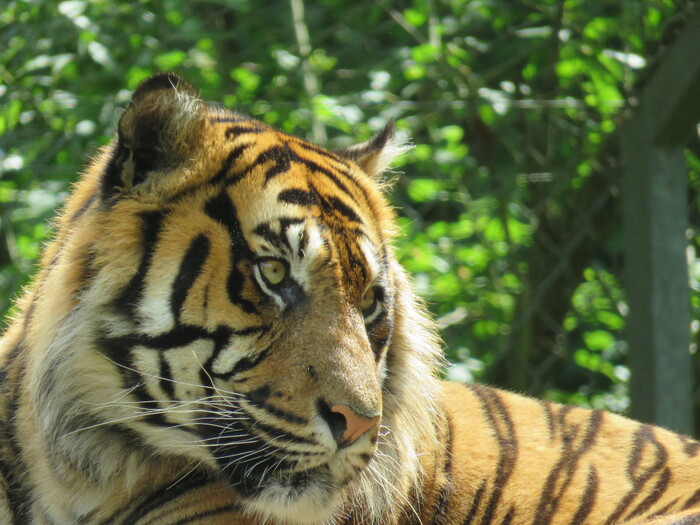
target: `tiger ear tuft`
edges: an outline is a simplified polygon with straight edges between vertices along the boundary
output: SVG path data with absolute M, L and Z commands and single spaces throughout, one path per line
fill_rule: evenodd
M 335 152 L 337 154 L 356 163 L 369 175 L 375 179 L 379 179 L 395 159 L 406 151 L 410 149 L 410 147 L 405 140 L 396 137 L 394 123 L 390 122 L 387 126 L 372 138 L 366 141 Z
M 119 120 L 117 142 L 104 182 L 113 192 L 116 187 L 127 190 L 145 180 L 149 172 L 172 168 L 188 158 L 202 131 L 205 120 L 205 106 L 192 86 L 180 77 L 171 73 L 161 73 L 152 76 L 142 82 L 135 91 L 129 104 Z

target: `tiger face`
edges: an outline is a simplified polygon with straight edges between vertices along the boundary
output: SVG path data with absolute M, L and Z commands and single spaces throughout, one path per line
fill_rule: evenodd
M 120 120 L 117 139 L 95 161 L 69 203 L 58 232 L 58 248 L 47 253 L 49 271 L 68 288 L 68 308 L 56 308 L 62 317 L 60 333 L 54 333 L 32 365 L 42 385 L 34 398 L 50 457 L 70 458 L 71 468 L 88 472 L 93 479 L 107 480 L 156 458 L 176 458 L 185 470 L 203 465 L 224 477 L 249 510 L 287 520 L 317 522 L 327 518 L 371 463 L 380 437 L 385 383 L 395 316 L 395 261 L 390 245 L 393 218 L 373 178 L 382 170 L 393 139 L 390 128 L 368 143 L 334 154 L 238 114 L 205 107 L 186 83 L 174 75 L 159 75 L 141 85 Z M 109 457 L 124 457 L 124 450 L 140 450 L 137 460 L 112 462 Z M 62 265 L 61 260 L 84 260 L 82 267 Z

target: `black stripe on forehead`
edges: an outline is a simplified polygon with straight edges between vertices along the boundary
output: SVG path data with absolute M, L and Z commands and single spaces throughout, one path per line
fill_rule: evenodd
M 291 151 L 286 143 L 280 145 L 272 146 L 258 155 L 251 168 L 269 161 L 273 161 L 273 165 L 265 172 L 265 184 L 278 175 L 287 171 L 290 169 L 292 160 L 296 161 L 299 158 Z
M 205 203 L 205 213 L 211 218 L 226 228 L 232 239 L 234 245 L 245 254 L 249 254 L 250 250 L 245 240 L 235 206 L 225 188 Z
M 319 146 L 300 140 L 296 143 L 302 148 L 322 156 L 345 167 L 349 167 L 349 164 L 347 160 Z
M 292 226 L 302 224 L 304 223 L 304 219 L 296 218 L 281 218 L 277 220 L 279 227 L 279 232 L 274 230 L 270 222 L 260 224 L 253 230 L 255 234 L 261 237 L 277 248 L 286 248 L 291 252 L 292 248 L 286 231 Z
M 351 221 L 356 223 L 363 224 L 362 220 L 359 216 L 349 205 L 345 204 L 342 200 L 334 196 L 330 196 L 327 200 L 329 204 L 329 208 L 339 213 Z
M 319 206 L 322 211 L 322 218 L 328 218 L 337 214 L 352 222 L 364 226 L 364 222 L 356 211 L 352 207 L 337 196 L 333 195 L 327 196 L 323 195 L 313 184 L 309 182 L 309 190 L 296 188 L 284 190 L 278 194 L 278 201 L 303 207 Z
M 366 190 L 345 170 L 337 170 L 337 174 L 331 170 L 321 166 L 312 159 L 298 155 L 289 147 L 288 143 L 285 142 L 280 144 L 272 146 L 260 153 L 252 164 L 247 168 L 250 170 L 259 165 L 271 161 L 274 163 L 265 173 L 265 184 L 277 176 L 290 170 L 292 162 L 300 164 L 313 172 L 321 174 L 330 180 L 339 190 L 355 201 L 356 198 L 345 183 L 341 181 L 338 175 L 342 175 L 356 186 L 366 199 Z
M 250 146 L 249 144 L 243 144 L 233 148 L 229 153 L 223 163 L 223 165 L 219 171 L 211 180 L 211 184 L 216 184 L 224 180 L 228 177 L 233 165 Z
M 318 204 L 318 200 L 313 192 L 296 188 L 284 190 L 278 194 L 278 201 L 285 203 L 307 207 L 313 205 Z
M 215 124 L 229 123 L 250 122 L 252 119 L 248 116 L 243 114 L 237 113 L 224 113 L 222 114 L 213 116 L 209 118 L 210 123 Z

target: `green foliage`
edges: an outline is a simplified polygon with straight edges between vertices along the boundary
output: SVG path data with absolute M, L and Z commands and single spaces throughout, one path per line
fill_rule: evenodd
M 366 139 L 393 118 L 400 133 L 410 133 L 416 146 L 401 159 L 392 197 L 402 212 L 398 252 L 441 326 L 454 377 L 489 380 L 546 394 L 552 398 L 624 410 L 628 372 L 624 365 L 625 304 L 618 279 L 620 243 L 615 213 L 606 214 L 601 228 L 595 222 L 605 208 L 590 187 L 607 161 L 606 145 L 617 126 L 619 114 L 671 18 L 680 8 L 672 0 L 460 1 L 407 1 L 399 8 L 389 2 L 364 3 L 339 0 L 305 5 L 312 50 L 308 56 L 301 56 L 288 2 L 148 0 L 135 2 L 10 0 L 0 14 L 0 311 L 5 311 L 26 280 L 47 230 L 47 221 L 90 155 L 109 140 L 120 111 L 139 82 L 157 70 L 175 70 L 201 89 L 203 97 L 245 111 L 286 131 L 325 141 L 330 149 Z M 523 381 L 508 368 L 518 355 L 526 356 Z M 699 161 L 690 155 L 697 195 Z M 308 87 L 308 75 L 315 77 L 318 93 Z M 608 176 L 603 186 L 608 190 L 616 181 Z M 696 294 L 693 301 L 697 319 L 700 303 Z

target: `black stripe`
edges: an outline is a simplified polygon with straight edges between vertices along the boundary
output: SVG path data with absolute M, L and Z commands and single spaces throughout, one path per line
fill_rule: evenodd
M 293 434 L 283 429 L 271 426 L 256 420 L 250 429 L 249 433 L 255 435 L 264 435 L 266 444 L 271 447 L 282 452 L 287 456 L 292 454 L 306 456 L 318 456 L 320 452 L 299 451 L 297 450 L 291 451 L 285 448 L 286 444 L 290 443 L 307 444 L 311 445 L 316 444 L 315 440 Z
M 244 372 L 246 372 L 254 368 L 270 355 L 270 349 L 269 347 L 252 357 L 240 358 L 229 372 L 221 373 L 218 374 L 212 370 L 211 375 L 217 378 L 228 380 Z M 217 353 L 210 359 L 211 362 L 215 361 Z M 209 365 L 207 368 L 212 369 Z
M 203 328 L 186 325 L 180 325 L 169 331 L 155 336 L 150 336 L 136 333 L 126 336 L 112 337 L 106 336 L 101 339 L 101 341 L 105 355 L 119 364 L 127 365 L 124 361 L 130 350 L 137 346 L 143 346 L 153 350 L 157 350 L 161 351 L 179 347 L 186 346 L 199 339 L 215 339 L 215 333 L 209 332 Z
M 545 414 L 545 416 L 549 433 L 550 440 L 553 440 L 555 436 L 554 429 L 554 420 L 553 407 L 551 402 L 547 401 L 542 401 L 541 406 Z
M 683 444 L 684 452 L 688 457 L 695 457 L 700 450 L 700 442 L 694 440 L 686 436 L 679 436 L 679 438 Z
M 137 318 L 138 306 L 143 294 L 145 279 L 152 262 L 156 245 L 162 226 L 164 215 L 162 211 L 138 214 L 141 221 L 142 239 L 143 251 L 141 261 L 137 270 L 119 296 L 114 302 L 114 306 L 120 311 L 131 318 Z
M 352 208 L 337 197 L 332 196 L 328 197 L 328 201 L 332 208 L 339 213 L 344 216 L 351 221 L 361 224 L 363 224 L 362 220 L 359 216 Z
M 597 472 L 595 467 L 591 466 L 588 474 L 586 486 L 584 493 L 580 501 L 579 507 L 570 525 L 582 525 L 585 521 L 592 511 L 595 504 L 596 498 L 599 488 L 599 482 Z
M 505 405 L 502 400 L 498 391 L 490 388 L 472 384 L 468 386 L 481 401 L 484 412 L 489 419 L 498 443 L 498 461 L 495 469 L 496 475 L 491 495 L 480 523 L 482 525 L 488 525 L 492 522 L 498 509 L 501 496 L 504 491 L 507 482 L 513 472 L 518 453 L 518 445 L 512 420 Z
M 557 512 L 557 508 L 565 492 L 572 482 L 577 472 L 578 463 L 581 458 L 593 445 L 600 429 L 604 414 L 599 410 L 591 412 L 585 429 L 581 434 L 577 446 L 574 446 L 579 434 L 580 427 L 566 422 L 566 414 L 571 410 L 567 408 L 561 410 L 557 418 L 557 423 L 562 450 L 558 462 L 550 471 L 545 482 L 536 511 L 535 523 L 544 525 L 552 522 Z
M 255 234 L 260 236 L 274 246 L 281 249 L 286 248 L 290 255 L 292 255 L 292 247 L 287 232 L 290 227 L 304 223 L 304 219 L 294 218 L 280 218 L 276 220 L 279 224 L 279 233 L 274 231 L 269 222 L 260 224 L 253 230 Z
M 80 218 L 91 206 L 97 198 L 97 193 L 93 191 L 85 201 L 73 214 L 70 218 L 68 222 L 73 222 Z
M 24 482 L 27 469 L 18 439 L 20 435 L 17 428 L 19 403 L 20 397 L 18 390 L 23 381 L 26 367 L 26 360 L 21 357 L 26 351 L 26 326 L 15 344 L 8 352 L 6 361 L 2 369 L 5 377 L 0 385 L 3 394 L 0 398 L 5 402 L 5 419 L 0 422 L 0 448 L 3 464 L 2 473 L 8 485 L 6 495 L 12 516 L 14 525 L 28 525 L 30 521 L 31 494 Z M 10 373 L 14 381 L 9 382 Z
M 253 254 L 247 243 L 237 216 L 237 210 L 225 189 L 205 203 L 205 211 L 208 216 L 226 228 L 231 238 L 230 257 L 230 271 L 227 282 L 227 290 L 230 301 L 238 306 L 246 313 L 259 313 L 254 303 L 243 297 L 243 290 L 247 277 L 239 267 L 239 263 L 249 262 Z
M 219 116 L 209 118 L 209 122 L 214 124 L 219 123 L 231 123 L 248 122 L 252 120 L 249 116 L 235 113 Z
M 159 353 L 159 374 L 160 378 L 159 383 L 162 389 L 171 400 L 175 400 L 174 382 L 172 377 L 172 373 L 170 365 L 166 358 L 165 353 Z
M 632 486 L 613 512 L 606 521 L 606 525 L 610 525 L 618 521 L 638 495 L 643 492 L 644 485 L 656 474 L 661 472 L 667 461 L 668 453 L 661 443 L 656 438 L 653 427 L 646 425 L 640 425 L 634 436 L 633 448 L 629 455 L 627 474 L 631 482 Z M 644 449 L 651 446 L 656 458 L 651 465 L 639 472 L 638 471 L 642 465 L 647 465 L 649 461 L 644 461 Z
M 673 509 L 677 507 L 680 498 L 676 497 L 669 502 L 665 504 L 662 508 L 653 511 L 652 516 L 664 516 L 669 513 L 670 509 Z
M 211 218 L 223 226 L 228 232 L 232 239 L 232 243 L 246 255 L 250 254 L 250 250 L 245 240 L 237 214 L 237 211 L 227 191 L 224 189 L 205 203 L 205 213 Z
M 239 159 L 243 152 L 249 148 L 250 144 L 244 144 L 233 148 L 229 153 L 224 161 L 222 166 L 218 173 L 211 179 L 210 184 L 216 184 L 226 179 L 229 175 L 229 173 L 234 162 Z
M 102 200 L 106 201 L 117 195 L 117 188 L 123 186 L 122 171 L 124 163 L 129 159 L 130 153 L 119 139 L 112 148 L 110 157 L 100 177 L 100 187 Z
M 161 486 L 144 500 L 135 505 L 134 510 L 125 517 L 121 518 L 116 514 L 104 521 L 102 525 L 116 523 L 133 524 L 146 517 L 151 513 L 160 509 L 170 502 L 179 498 L 189 492 L 202 487 L 210 483 L 210 478 L 202 472 L 196 471 L 183 477 L 181 480 L 174 484 L 169 483 Z
M 120 358 L 124 356 L 130 350 L 137 346 L 143 346 L 153 350 L 163 351 L 186 346 L 199 339 L 208 339 L 214 341 L 217 351 L 227 344 L 231 336 L 246 336 L 267 331 L 269 327 L 265 325 L 252 326 L 235 330 L 223 325 L 213 331 L 209 331 L 204 328 L 190 325 L 180 325 L 167 332 L 154 336 L 134 333 L 127 336 L 112 337 L 104 336 L 100 339 L 100 343 L 105 345 L 103 353 L 111 359 L 120 364 L 126 364 L 120 362 Z
M 694 492 L 694 493 L 684 504 L 681 510 L 686 510 L 695 506 L 699 503 L 700 503 L 700 489 L 699 489 Z
M 289 242 L 285 235 L 273 231 L 269 223 L 265 223 L 257 226 L 253 231 L 256 235 L 261 237 L 268 242 L 273 246 L 277 248 L 281 248 L 286 246 L 290 249 Z
M 253 426 L 257 427 L 258 422 L 244 417 L 234 405 L 235 398 L 224 406 L 212 405 L 206 416 L 200 419 L 199 431 L 216 459 L 220 469 L 226 476 L 230 485 L 236 489 L 242 496 L 249 497 L 258 493 L 264 488 L 265 477 L 277 469 L 287 470 L 294 465 L 284 458 L 290 451 L 280 449 L 272 443 L 268 443 L 251 432 Z M 240 439 L 243 435 L 247 439 Z M 232 418 L 232 408 L 234 413 Z
M 266 131 L 267 129 L 260 126 L 257 122 L 253 121 L 249 121 L 248 125 L 240 125 L 228 127 L 225 132 L 225 138 L 230 139 L 232 135 L 238 135 L 256 133 L 260 133 Z
M 350 165 L 348 161 L 338 155 L 323 148 L 314 144 L 299 140 L 296 144 L 302 148 L 312 152 L 319 155 L 323 156 L 335 162 L 340 164 L 346 168 L 349 168 Z
M 446 443 L 445 448 L 445 458 L 442 470 L 444 478 L 443 486 L 440 489 L 433 514 L 432 525 L 447 525 L 449 506 L 453 491 L 452 482 L 453 454 L 453 424 L 449 414 L 445 411 L 446 425 L 445 432 L 446 434 L 445 439 Z
M 206 523 L 209 521 L 202 521 L 206 518 L 209 518 L 231 512 L 239 511 L 243 508 L 237 504 L 229 504 L 221 506 L 186 517 L 172 523 L 171 525 L 184 525 L 194 523 Z
M 651 490 L 644 500 L 627 515 L 625 519 L 628 520 L 634 517 L 642 515 L 647 511 L 664 495 L 668 488 L 671 477 L 671 470 L 667 467 L 662 470 L 662 471 L 656 484 Z
M 252 327 L 237 331 L 222 326 L 213 332 L 209 332 L 202 328 L 185 325 L 177 327 L 169 332 L 156 336 L 148 336 L 136 334 L 119 337 L 101 337 L 99 347 L 101 352 L 118 365 L 117 369 L 123 380 L 125 389 L 130 389 L 142 408 L 147 409 L 152 408 L 156 409 L 160 407 L 156 399 L 152 397 L 146 388 L 141 376 L 134 368 L 133 359 L 133 349 L 137 346 L 142 346 L 152 350 L 159 351 L 185 346 L 199 339 L 209 339 L 214 341 L 216 355 L 232 335 L 248 335 L 263 329 L 259 327 Z M 167 421 L 161 412 L 147 414 L 144 418 L 145 422 L 164 427 L 169 427 L 176 424 Z M 161 363 L 161 372 L 164 378 L 160 384 L 164 391 L 174 398 L 174 393 L 171 389 L 170 382 L 166 380 L 170 375 L 169 367 L 163 368 L 167 363 L 164 359 Z
M 201 273 L 204 264 L 210 252 L 210 242 L 207 236 L 203 234 L 200 234 L 192 240 L 183 258 L 176 278 L 172 286 L 171 301 L 171 311 L 176 322 L 179 321 L 180 313 L 189 291 L 192 286 Z
M 323 175 L 331 181 L 339 190 L 347 195 L 354 202 L 356 198 L 344 183 L 340 181 L 337 173 L 334 173 L 330 170 L 321 166 L 312 160 L 304 157 L 299 156 L 291 150 L 286 143 L 282 146 L 274 146 L 261 153 L 250 168 L 254 167 L 270 160 L 274 160 L 275 164 L 266 172 L 265 179 L 265 183 L 269 182 L 274 177 L 289 170 L 292 162 L 300 163 L 312 171 Z M 366 190 L 356 181 L 346 173 L 344 173 L 347 179 L 357 186 L 367 201 Z
M 124 352 L 126 355 L 122 359 L 125 365 L 124 367 L 119 367 L 119 371 L 125 383 L 125 390 L 129 390 L 130 395 L 134 396 L 139 403 L 139 407 L 147 411 L 143 419 L 147 423 L 165 428 L 177 425 L 166 420 L 163 412 L 149 412 L 149 409 L 159 409 L 160 406 L 158 402 L 147 390 L 141 376 L 134 369 L 131 352 Z
M 511 525 L 512 522 L 514 518 L 515 513 L 515 509 L 512 505 L 510 509 L 509 509 L 501 523 L 501 525 Z
M 284 190 L 278 194 L 278 201 L 301 206 L 308 206 L 317 205 L 318 201 L 314 193 L 301 189 L 296 188 Z
M 12 451 L 12 455 L 15 463 L 11 466 L 7 461 L 11 458 L 0 458 L 0 476 L 7 484 L 7 489 L 4 494 L 7 499 L 8 505 L 10 509 L 13 524 L 25 524 L 29 523 L 28 509 L 26 506 L 28 499 L 27 489 L 22 484 L 21 479 L 23 476 L 19 473 L 26 471 L 17 452 Z M 15 440 L 10 437 L 4 425 L 0 423 L 0 436 L 2 436 L 3 443 L 16 444 Z
M 257 165 L 273 160 L 273 165 L 265 172 L 265 184 L 278 175 L 287 171 L 290 169 L 292 160 L 296 161 L 300 159 L 289 149 L 287 143 L 282 146 L 273 146 L 259 155 L 254 164 Z
M 480 484 L 472 500 L 471 505 L 467 513 L 465 520 L 463 521 L 463 525 L 472 525 L 476 516 L 483 496 L 485 491 L 486 486 L 486 482 L 484 479 Z
M 328 178 L 337 188 L 350 197 L 353 201 L 357 200 L 355 196 L 350 191 L 346 185 L 341 182 L 337 175 L 328 169 L 322 167 L 313 161 L 308 159 L 300 159 L 302 163 L 306 165 L 311 170 L 322 174 Z M 355 180 L 349 177 L 345 173 L 345 176 L 359 188 L 366 200 L 367 196 L 363 188 L 358 185 Z
M 309 423 L 308 419 L 299 416 L 281 409 L 263 401 L 255 400 L 253 398 L 253 393 L 245 395 L 245 397 L 248 404 L 254 407 L 262 410 L 278 418 L 290 423 L 308 425 Z

